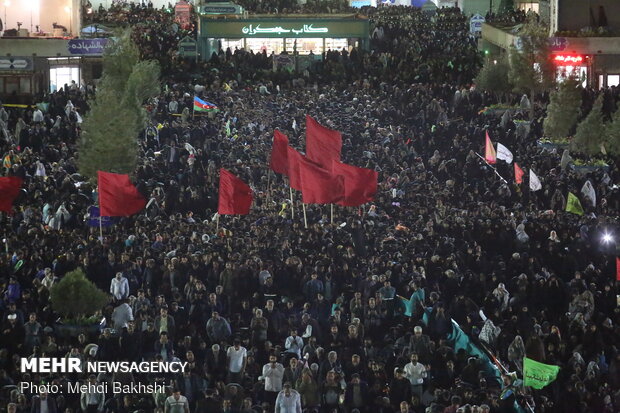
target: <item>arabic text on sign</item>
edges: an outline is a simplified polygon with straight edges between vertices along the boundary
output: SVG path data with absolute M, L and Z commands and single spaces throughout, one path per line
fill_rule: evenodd
M 583 56 L 570 56 L 558 55 L 553 59 L 557 62 L 562 63 L 580 63 L 584 61 Z
M 252 36 L 258 34 L 276 34 L 293 33 L 297 35 L 304 33 L 327 33 L 329 29 L 325 27 L 314 28 L 312 24 L 308 25 L 304 25 L 298 29 L 286 29 L 281 26 L 271 27 L 261 27 L 260 24 L 255 27 L 251 24 L 248 26 L 244 26 L 242 29 L 242 33 Z

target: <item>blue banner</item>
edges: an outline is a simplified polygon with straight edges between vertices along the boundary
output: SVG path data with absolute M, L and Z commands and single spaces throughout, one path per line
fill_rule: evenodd
M 87 225 L 91 227 L 99 227 L 101 219 L 101 227 L 110 227 L 115 224 L 114 217 L 100 217 L 99 207 L 95 206 L 89 206 L 88 212 Z
M 68 50 L 70 54 L 79 55 L 102 55 L 105 47 L 107 45 L 108 39 L 104 38 L 98 38 L 96 39 L 72 39 L 68 41 Z

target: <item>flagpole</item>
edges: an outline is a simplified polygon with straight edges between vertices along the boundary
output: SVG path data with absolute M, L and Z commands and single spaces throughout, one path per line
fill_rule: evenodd
M 219 230 L 219 215 L 220 217 L 219 212 L 216 217 L 216 237 Z
M 291 217 L 293 221 L 295 217 L 294 210 L 293 194 L 292 189 L 293 188 L 289 187 L 290 194 L 291 210 Z M 305 212 L 305 209 L 304 210 Z
M 271 170 L 268 170 L 268 181 L 267 196 L 267 200 L 269 200 L 270 195 L 271 179 Z
M 304 225 L 307 230 L 308 227 L 307 223 L 307 219 L 306 212 L 305 203 L 302 202 L 302 206 L 304 219 Z
M 487 164 L 495 173 L 504 183 L 508 183 L 497 171 L 495 167 L 494 167 L 490 164 L 488 162 L 485 158 L 476 152 L 474 153 Z
M 101 210 L 100 212 L 99 217 L 99 221 L 100 237 L 101 242 L 103 245 L 103 238 L 102 227 L 102 223 Z
M 330 204 L 331 218 L 331 224 L 335 223 L 334 222 L 334 205 L 332 204 Z

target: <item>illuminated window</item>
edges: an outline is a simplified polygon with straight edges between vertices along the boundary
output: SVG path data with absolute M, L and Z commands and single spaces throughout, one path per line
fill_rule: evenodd
M 526 12 L 531 10 L 532 11 L 536 13 L 540 12 L 539 11 L 539 5 L 536 1 L 536 3 L 532 2 L 523 2 L 525 3 L 521 3 L 518 5 L 518 9 L 526 11 Z

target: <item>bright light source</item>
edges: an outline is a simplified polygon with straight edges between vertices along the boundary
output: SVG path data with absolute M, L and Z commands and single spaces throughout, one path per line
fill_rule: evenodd
M 602 237 L 602 241 L 607 244 L 613 241 L 613 239 L 612 235 L 608 233 L 604 233 Z
M 4 5 L 5 7 L 9 7 L 11 4 L 12 3 L 8 0 L 4 0 Z
M 64 9 L 66 13 L 70 13 L 71 10 L 67 5 Z

